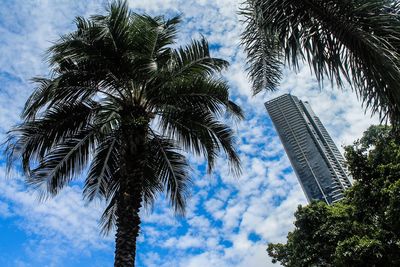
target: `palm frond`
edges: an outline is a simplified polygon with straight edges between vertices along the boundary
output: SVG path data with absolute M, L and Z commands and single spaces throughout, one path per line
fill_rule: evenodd
M 46 197 L 48 194 L 52 196 L 56 195 L 66 184 L 84 169 L 88 162 L 90 154 L 93 148 L 95 132 L 91 128 L 78 133 L 72 137 L 57 145 L 43 157 L 36 168 L 30 171 L 30 174 L 26 181 L 35 188 L 38 189 L 42 197 Z
M 222 70 L 230 64 L 226 61 L 218 58 L 214 58 L 210 56 L 209 45 L 205 38 L 203 38 L 199 40 L 192 40 L 191 44 L 184 47 L 180 47 L 173 52 L 172 57 L 173 57 L 171 62 L 172 68 L 170 71 L 173 77 L 174 78 L 178 77 L 193 76 L 204 76 L 211 75 Z
M 147 144 L 148 153 L 145 161 L 145 165 L 143 169 L 142 191 L 143 195 L 143 204 L 146 209 L 150 210 L 152 209 L 157 196 L 159 193 L 163 192 L 163 185 L 161 180 L 157 172 L 159 168 L 158 164 L 155 159 L 156 153 L 151 145 Z
M 106 136 L 113 134 L 120 128 L 120 124 L 122 107 L 116 102 L 112 99 L 105 97 L 107 98 L 103 98 L 99 101 L 101 104 L 98 108 L 95 116 L 93 120 L 93 125 L 99 129 L 99 134 Z
M 190 177 L 188 172 L 189 166 L 185 156 L 178 152 L 176 143 L 173 140 L 167 139 L 153 133 L 152 138 L 149 142 L 150 152 L 152 155 L 153 165 L 156 166 L 156 176 L 161 183 L 166 188 L 166 192 L 171 204 L 176 212 L 180 214 L 185 214 L 186 200 L 188 196 L 188 186 L 190 183 Z
M 289 0 L 249 0 L 250 12 L 246 15 L 250 17 L 249 30 L 257 21 L 258 27 L 267 31 L 259 37 L 250 33 L 244 33 L 243 42 L 246 47 L 251 63 L 257 68 L 257 62 L 261 62 L 263 55 L 257 53 L 257 47 L 251 44 L 262 43 L 266 38 L 271 42 L 277 42 L 279 49 L 289 66 L 296 68 L 301 60 L 308 62 L 318 80 L 322 82 L 325 78 L 341 86 L 347 81 L 351 84 L 366 107 L 371 109 L 373 113 L 379 113 L 381 119 L 389 118 L 395 125 L 400 123 L 400 93 L 398 86 L 400 79 L 399 50 L 400 34 L 399 5 L 392 1 L 324 0 L 297 1 Z M 252 76 L 257 79 L 262 77 Z
M 180 16 L 176 16 L 170 19 L 166 20 L 163 16 L 153 17 L 146 15 L 141 15 L 133 13 L 134 19 L 133 25 L 136 21 L 140 21 L 139 25 L 143 28 L 140 29 L 140 33 L 145 36 L 146 36 L 148 44 L 143 47 L 147 49 L 147 53 L 148 57 L 154 59 L 158 62 L 158 57 L 163 54 L 163 52 L 176 42 L 175 41 L 177 34 L 177 26 L 181 21 Z
M 30 96 L 26 102 L 22 114 L 22 118 L 32 119 L 36 116 L 37 112 L 43 107 L 44 107 L 50 98 L 54 86 L 57 87 L 58 78 L 53 80 L 45 78 L 40 77 L 36 77 L 31 80 L 35 83 L 39 85 L 37 87 L 34 91 Z
M 130 14 L 127 10 L 127 4 L 121 1 L 120 8 L 114 4 L 110 7 L 112 12 L 107 16 L 93 16 L 91 20 L 87 21 L 82 18 L 77 18 L 77 30 L 70 34 L 62 36 L 48 51 L 48 56 L 50 64 L 54 67 L 56 74 L 65 76 L 70 73 L 69 78 L 73 78 L 73 82 L 85 83 L 97 89 L 103 89 L 112 94 L 116 91 L 120 98 L 124 99 L 131 94 L 126 88 L 125 77 L 134 73 L 133 69 L 136 65 L 132 65 L 130 59 L 127 55 L 130 51 L 130 37 L 128 32 L 130 25 Z
M 171 107 L 163 111 L 160 117 L 161 130 L 170 138 L 177 140 L 180 145 L 187 151 L 199 155 L 206 155 L 208 162 L 208 168 L 209 172 L 213 169 L 216 157 L 221 149 L 224 151 L 228 158 L 231 169 L 235 175 L 239 175 L 241 171 L 240 164 L 240 160 L 233 146 L 235 142 L 234 133 L 230 127 L 222 123 L 211 113 L 204 109 L 188 109 L 176 107 Z
M 129 22 L 130 13 L 127 1 L 123 1 L 119 0 L 111 3 L 106 21 L 107 21 L 109 31 L 112 42 L 115 47 L 115 51 L 119 49 L 126 45 L 128 36 L 128 32 Z
M 100 198 L 106 198 L 108 193 L 109 185 L 119 169 L 119 161 L 120 159 L 118 151 L 119 151 L 119 146 L 118 141 L 113 135 L 100 141 L 100 143 L 96 145 L 95 153 L 90 165 L 88 174 L 85 180 L 85 184 L 83 190 L 83 194 L 86 200 L 91 201 L 96 197 Z
M 162 24 L 157 28 L 161 29 L 158 35 L 158 39 L 157 44 L 155 51 L 157 51 L 155 61 L 158 65 L 163 66 L 167 64 L 170 59 L 172 54 L 172 50 L 171 46 L 175 44 L 175 40 L 177 39 L 177 26 L 181 21 L 181 16 L 175 16 L 170 19 L 166 20 L 162 17 Z
M 24 122 L 8 132 L 6 151 L 7 163 L 8 169 L 16 159 L 22 159 L 22 168 L 28 176 L 30 172 L 30 162 L 34 162 L 41 161 L 45 155 L 58 144 L 80 132 L 87 128 L 92 120 L 94 102 L 85 102 L 83 103 L 64 103 L 63 105 L 55 106 L 49 109 L 39 118 Z
M 26 102 L 22 115 L 25 120 L 33 120 L 44 108 L 48 109 L 58 105 L 73 105 L 80 102 L 90 102 L 93 97 L 100 93 L 112 98 L 118 102 L 122 101 L 124 97 L 115 96 L 115 85 L 112 80 L 112 78 L 110 83 L 107 74 L 103 81 L 97 81 L 92 78 L 98 76 L 98 73 L 90 73 L 83 70 L 72 70 L 59 75 L 56 79 L 35 78 L 34 81 L 39 84 L 39 85 Z
M 101 233 L 104 236 L 108 235 L 112 230 L 115 225 L 116 221 L 117 201 L 118 196 L 116 193 L 108 202 L 106 207 L 100 219 L 100 223 Z
M 161 90 L 148 90 L 146 97 L 148 100 L 150 106 L 157 110 L 170 106 L 180 106 L 188 110 L 191 109 L 207 109 L 212 113 L 221 116 L 228 114 L 233 116 L 239 119 L 243 119 L 244 116 L 240 107 L 239 107 L 229 100 L 229 88 L 225 80 L 213 78 L 194 77 L 196 78 L 181 79 L 165 84 Z
M 241 11 L 242 16 L 244 17 L 243 22 L 247 25 L 241 36 L 242 41 L 241 43 L 247 55 L 248 74 L 252 82 L 253 94 L 256 94 L 264 90 L 274 91 L 279 84 L 282 76 L 282 72 L 281 70 L 283 66 L 282 59 L 283 56 L 275 34 L 271 29 L 265 26 L 263 15 L 260 9 L 261 7 L 257 5 L 259 1 L 249 0 Z

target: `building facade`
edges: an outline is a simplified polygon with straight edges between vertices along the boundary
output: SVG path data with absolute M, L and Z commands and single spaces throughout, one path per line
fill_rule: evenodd
M 266 108 L 278 133 L 290 161 L 305 194 L 309 202 L 313 200 L 322 200 L 329 204 L 339 201 L 343 196 L 343 191 L 351 186 L 347 170 L 344 165 L 344 159 L 340 152 L 320 120 L 312 110 L 308 102 L 301 101 L 296 97 L 288 93 L 265 103 Z

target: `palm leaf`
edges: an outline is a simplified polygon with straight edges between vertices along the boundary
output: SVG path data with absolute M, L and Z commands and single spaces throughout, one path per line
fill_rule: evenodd
M 357 0 L 327 0 L 310 0 L 306 1 L 280 0 L 252 0 L 247 2 L 244 14 L 248 19 L 248 30 L 259 28 L 260 36 L 249 33 L 243 33 L 243 41 L 249 57 L 250 68 L 250 75 L 256 85 L 254 89 L 256 93 L 261 88 L 256 84 L 263 83 L 264 76 L 269 76 L 273 79 L 279 79 L 279 74 L 273 71 L 260 76 L 254 71 L 265 56 L 257 52 L 258 47 L 262 47 L 265 41 L 271 44 L 277 43 L 279 52 L 275 53 L 275 45 L 270 49 L 273 60 L 283 61 L 279 54 L 283 54 L 288 65 L 296 69 L 301 61 L 305 61 L 310 65 L 318 80 L 322 82 L 325 78 L 342 86 L 347 82 L 351 84 L 366 107 L 371 109 L 373 113 L 379 113 L 382 120 L 388 118 L 395 124 L 400 123 L 400 93 L 398 89 L 400 78 L 399 51 L 400 34 L 399 5 L 393 1 Z
M 229 88 L 225 80 L 210 78 L 199 78 L 185 79 L 180 79 L 174 82 L 164 84 L 162 90 L 154 90 L 149 93 L 153 95 L 146 95 L 150 106 L 154 108 L 156 112 L 170 106 L 180 106 L 186 109 L 206 109 L 219 116 L 227 114 L 237 117 L 239 119 L 243 118 L 242 110 L 229 99 Z
M 233 146 L 234 141 L 233 131 L 226 125 L 217 120 L 212 113 L 204 109 L 190 109 L 172 107 L 169 109 L 165 109 L 160 117 L 161 131 L 172 139 L 176 139 L 183 147 L 185 150 L 198 155 L 206 155 L 208 162 L 208 168 L 209 172 L 213 169 L 216 157 L 221 149 L 227 154 L 231 168 L 234 174 L 239 175 L 241 171 L 240 168 L 240 160 Z
M 43 198 L 48 194 L 55 196 L 67 183 L 83 170 L 87 163 L 91 152 L 93 148 L 94 137 L 95 133 L 92 128 L 82 131 L 70 138 L 59 144 L 45 155 L 36 168 L 30 171 L 30 175 L 27 179 L 27 182 L 39 190 Z
M 244 48 L 247 54 L 248 74 L 252 82 L 253 93 L 256 94 L 264 90 L 274 91 L 279 84 L 282 76 L 282 52 L 274 32 L 272 32 L 270 28 L 265 27 L 263 16 L 257 1 L 247 1 L 247 6 L 240 11 L 244 18 L 243 22 L 247 25 L 241 37 L 243 39 L 241 44 Z
M 119 197 L 115 194 L 109 201 L 100 219 L 100 223 L 101 233 L 104 236 L 108 235 L 112 230 L 116 223 L 117 200 L 117 198 Z
M 205 38 L 198 40 L 192 40 L 191 44 L 184 47 L 180 47 L 173 52 L 171 64 L 173 69 L 171 70 L 173 78 L 180 77 L 198 75 L 204 76 L 213 74 L 222 70 L 230 64 L 226 61 L 221 59 L 211 57 L 208 43 Z
M 188 194 L 188 184 L 190 184 L 190 178 L 188 172 L 189 166 L 185 156 L 178 152 L 176 143 L 172 140 L 163 138 L 160 136 L 153 133 L 152 138 L 149 143 L 150 151 L 152 155 L 153 166 L 156 166 L 156 176 L 160 182 L 164 185 L 171 204 L 177 213 L 184 214 L 185 211 L 186 201 Z
M 18 158 L 22 158 L 22 167 L 26 174 L 29 175 L 30 169 L 30 162 L 41 161 L 45 155 L 58 144 L 84 130 L 89 124 L 93 115 L 93 102 L 86 102 L 84 103 L 68 103 L 50 108 L 43 114 L 43 117 L 24 122 L 16 127 L 8 133 L 7 147 L 6 150 L 8 168 L 10 168 L 12 163 Z
M 117 140 L 114 136 L 110 136 L 110 137 L 103 139 L 96 147 L 95 155 L 91 162 L 89 169 L 89 172 L 86 178 L 85 183 L 83 190 L 83 195 L 88 201 L 92 201 L 95 197 L 102 198 L 106 198 L 109 185 L 113 179 L 114 175 L 118 172 L 119 168 L 119 162 L 120 158 L 118 154 L 119 146 Z

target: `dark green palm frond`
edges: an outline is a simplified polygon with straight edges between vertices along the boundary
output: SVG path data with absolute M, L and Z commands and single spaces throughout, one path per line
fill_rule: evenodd
M 213 78 L 203 78 L 200 77 L 192 79 L 180 79 L 170 83 L 165 84 L 161 90 L 155 90 L 148 92 L 150 94 L 146 96 L 150 105 L 156 110 L 160 109 L 161 110 L 169 106 L 180 106 L 186 109 L 205 109 L 214 114 L 221 116 L 228 114 L 240 119 L 244 118 L 243 117 L 242 109 L 229 100 L 229 88 L 225 80 Z
M 131 24 L 132 28 L 131 32 L 134 31 L 130 37 L 135 40 L 134 45 L 134 53 L 129 54 L 134 60 L 134 64 L 140 67 L 142 79 L 152 80 L 155 73 L 168 64 L 172 56 L 172 50 L 171 46 L 174 45 L 177 36 L 177 24 L 181 22 L 180 15 L 167 20 L 162 16 L 156 17 L 151 17 L 146 15 L 132 14 L 133 20 Z
M 130 13 L 127 1 L 119 1 L 111 3 L 108 16 L 106 17 L 107 27 L 105 27 L 109 32 L 109 36 L 116 51 L 120 49 L 127 49 L 126 44 L 127 44 Z
M 165 43 L 171 42 L 166 39 L 173 37 L 173 21 L 169 21 L 168 28 L 165 29 L 159 25 L 157 21 L 150 21 L 149 17 L 135 14 L 130 14 L 127 10 L 127 4 L 120 2 L 125 7 L 111 6 L 111 13 L 106 16 L 99 16 L 93 17 L 90 26 L 63 37 L 49 49 L 49 57 L 50 63 L 54 66 L 60 66 L 59 70 L 64 74 L 65 71 L 75 71 L 74 75 L 79 77 L 79 73 L 87 73 L 89 77 L 82 77 L 92 82 L 92 86 L 100 87 L 98 89 L 112 93 L 117 92 L 122 99 L 131 98 L 132 90 L 131 86 L 133 82 L 140 84 L 143 80 L 149 79 L 149 72 L 154 64 L 154 61 L 159 52 L 153 49 L 159 49 L 160 36 L 165 38 L 161 40 Z
M 165 30 L 165 26 L 162 18 L 153 18 L 149 16 L 133 13 L 131 16 L 132 20 L 130 26 L 130 33 L 129 37 L 132 41 L 132 45 L 126 55 L 129 60 L 130 65 L 135 67 L 135 69 L 130 70 L 132 74 L 129 75 L 135 75 L 132 80 L 139 82 L 138 90 L 143 88 L 140 88 L 146 81 L 151 79 L 153 74 L 157 71 L 158 67 L 157 59 L 166 48 L 165 46 L 170 40 L 162 40 Z M 163 57 L 162 61 L 168 60 L 169 56 L 167 54 L 167 58 Z M 162 45 L 162 41 L 166 43 Z
M 57 79 L 56 78 L 54 84 L 50 89 L 53 91 L 50 91 L 52 100 L 51 100 L 50 104 L 56 102 L 62 102 L 81 99 L 82 100 L 92 98 L 98 94 L 105 95 L 113 99 L 120 104 L 130 97 L 130 93 L 126 89 L 125 84 L 114 74 L 110 70 L 107 66 L 91 64 L 86 61 L 83 61 L 75 64 L 66 70 L 60 70 Z
M 93 16 L 88 20 L 79 16 L 75 19 L 77 30 L 69 34 L 63 35 L 48 51 L 49 61 L 52 66 L 56 66 L 63 63 L 70 64 L 74 64 L 88 60 L 93 64 L 107 65 L 111 66 L 110 62 L 113 60 L 113 57 L 121 55 L 127 48 L 127 44 L 129 24 L 129 13 L 126 1 L 113 2 L 109 7 L 109 13 L 105 16 L 101 15 Z
M 90 154 L 93 150 L 95 131 L 92 129 L 86 129 L 58 144 L 50 151 L 46 154 L 35 169 L 31 170 L 27 182 L 32 185 L 41 193 L 42 197 L 44 197 L 48 194 L 52 196 L 56 195 L 63 187 L 84 169 L 88 162 Z
M 6 148 L 7 163 L 8 169 L 15 160 L 21 158 L 23 170 L 29 176 L 30 168 L 30 162 L 36 162 L 42 160 L 46 153 L 50 151 L 55 145 L 85 129 L 92 120 L 94 103 L 90 102 L 82 103 L 66 104 L 54 107 L 47 110 L 43 113 L 41 118 L 24 122 L 17 126 L 8 133 L 7 147 Z
M 171 109 L 165 109 L 160 118 L 161 131 L 171 138 L 177 140 L 179 144 L 181 144 L 186 151 L 199 155 L 206 155 L 208 163 L 208 170 L 211 171 L 213 169 L 216 157 L 221 149 L 225 152 L 231 165 L 231 169 L 235 175 L 239 175 L 241 171 L 240 166 L 240 160 L 233 146 L 235 142 L 234 135 L 232 129 L 215 118 L 213 114 L 206 110 L 202 109 L 189 109 L 174 107 L 169 108 Z
M 199 128 L 202 127 L 206 129 L 212 138 L 214 142 L 216 141 L 218 151 L 223 150 L 227 156 L 228 160 L 228 164 L 230 165 L 232 173 L 236 176 L 238 176 L 241 174 L 240 159 L 238 155 L 236 150 L 233 145 L 235 144 L 235 139 L 233 130 L 226 124 L 222 123 L 213 116 L 209 115 L 204 117 L 203 121 L 198 121 L 196 124 Z M 209 164 L 209 172 L 211 172 L 214 166 L 212 161 L 212 164 Z
M 277 40 L 281 51 L 284 55 L 288 64 L 296 69 L 299 61 L 307 61 L 314 72 L 318 80 L 328 79 L 340 86 L 346 81 L 350 82 L 367 108 L 371 108 L 373 113 L 378 112 L 382 120 L 388 117 L 395 124 L 400 123 L 400 92 L 398 88 L 400 77 L 399 53 L 400 37 L 399 5 L 393 1 L 357 0 L 313 0 L 307 1 L 279 0 L 256 0 L 247 2 L 255 8 L 253 14 L 248 14 L 253 18 L 260 18 L 261 29 L 266 29 L 269 34 L 261 35 L 271 41 Z M 244 42 L 249 54 L 250 44 L 261 41 L 254 35 L 244 34 Z M 250 53 L 257 53 L 251 49 Z
M 100 199 L 107 197 L 107 192 L 109 188 L 109 184 L 112 183 L 113 178 L 119 170 L 119 165 L 120 157 L 118 152 L 120 148 L 118 141 L 114 136 L 111 136 L 100 141 L 98 145 L 97 143 L 95 150 L 95 153 L 90 165 L 83 190 L 83 194 L 86 200 L 91 201 L 97 197 Z
M 73 105 L 80 102 L 90 102 L 95 95 L 100 93 L 109 95 L 114 93 L 113 89 L 100 90 L 108 84 L 99 83 L 98 81 L 93 81 L 93 75 L 82 70 L 80 71 L 69 71 L 60 75 L 56 79 L 35 78 L 34 81 L 39 84 L 26 103 L 21 116 L 27 120 L 33 120 L 44 108 L 48 109 L 58 105 Z M 118 96 L 111 96 L 117 101 L 121 101 Z
M 111 135 L 109 134 L 114 134 L 116 130 L 120 128 L 120 122 L 121 118 L 120 114 L 122 107 L 118 105 L 119 104 L 112 99 L 108 98 L 102 98 L 100 102 L 101 106 L 98 109 L 94 118 L 93 124 L 99 129 L 99 134 L 106 136 Z
M 116 223 L 117 200 L 118 196 L 119 195 L 116 194 L 108 201 L 107 206 L 102 215 L 99 222 L 101 230 L 101 234 L 104 236 L 108 235 L 112 230 Z
M 177 26 L 181 21 L 181 16 L 176 16 L 172 18 L 167 20 L 162 17 L 162 24 L 158 27 L 160 32 L 159 31 L 157 45 L 155 51 L 156 51 L 155 60 L 158 64 L 156 65 L 165 66 L 170 59 L 171 58 L 172 50 L 171 46 L 175 44 L 175 40 L 177 39 Z
M 206 76 L 214 74 L 219 72 L 228 66 L 230 64 L 226 61 L 218 58 L 214 58 L 210 56 L 209 45 L 205 38 L 198 40 L 192 40 L 191 44 L 184 47 L 180 47 L 173 52 L 172 57 L 173 57 L 171 62 L 172 68 L 170 71 L 173 78 L 189 76 L 189 77 L 198 76 Z
M 228 117 L 233 117 L 234 119 L 243 120 L 245 117 L 245 115 L 243 111 L 239 105 L 238 105 L 234 102 L 230 100 L 228 100 L 226 104 L 225 103 L 228 112 L 227 113 Z
M 75 18 L 75 25 L 77 29 L 77 34 L 78 36 L 82 36 L 86 34 L 87 34 L 87 30 L 88 30 L 95 26 L 93 22 L 93 21 L 87 19 L 83 17 L 79 17 L 79 16 Z
M 166 20 L 163 16 L 153 17 L 145 15 L 141 15 L 133 13 L 132 15 L 133 19 L 132 25 L 135 27 L 133 28 L 139 32 L 134 35 L 136 38 L 138 33 L 142 35 L 147 39 L 138 39 L 141 41 L 145 41 L 149 43 L 143 44 L 143 48 L 148 58 L 155 59 L 167 49 L 174 44 L 177 36 L 177 26 L 181 21 L 180 16 L 176 16 L 170 19 Z M 139 25 L 135 25 L 136 23 Z
M 198 92 L 198 95 L 209 93 L 213 96 L 219 95 L 215 100 L 220 101 L 227 102 L 227 87 L 222 80 L 214 79 L 212 75 L 218 73 L 229 64 L 225 61 L 217 58 L 211 58 L 207 41 L 204 38 L 199 41 L 193 41 L 190 45 L 168 52 L 170 58 L 166 64 L 160 64 L 159 69 L 147 83 L 145 90 L 145 96 L 148 102 L 150 102 L 150 106 L 156 106 L 164 102 L 169 93 L 175 96 L 182 93 L 187 94 Z M 168 97 L 171 99 L 174 97 Z
M 264 90 L 274 91 L 279 84 L 282 74 L 281 70 L 283 66 L 282 59 L 282 53 L 277 40 L 275 33 L 265 26 L 263 15 L 260 9 L 261 7 L 257 5 L 259 1 L 250 0 L 245 3 L 247 4 L 241 11 L 241 13 L 244 17 L 244 22 L 247 26 L 241 36 L 242 40 L 241 46 L 242 45 L 247 55 L 247 60 L 249 76 L 252 82 L 253 94 L 256 94 Z
M 129 85 L 134 85 L 132 89 L 136 90 L 135 94 L 142 95 L 143 86 L 153 79 L 153 75 L 157 72 L 160 67 L 166 65 L 171 57 L 171 45 L 173 45 L 176 38 L 176 27 L 180 20 L 179 16 L 173 18 L 169 20 L 165 20 L 164 17 L 154 17 L 132 13 L 129 28 L 129 47 L 122 58 L 127 64 L 123 71 L 127 72 L 132 83 Z
M 57 87 L 58 78 L 53 80 L 45 78 L 40 77 L 36 77 L 31 80 L 38 85 L 34 91 L 30 96 L 26 102 L 22 113 L 22 117 L 29 119 L 34 119 L 38 111 L 44 106 L 45 106 L 51 95 L 54 86 Z
M 80 102 L 84 102 L 88 103 L 91 102 L 90 98 L 98 92 L 95 87 L 87 87 L 86 84 L 81 84 L 71 81 L 69 77 L 61 76 L 52 80 L 38 77 L 33 80 L 39 85 L 26 102 L 21 116 L 26 120 L 34 120 L 37 115 L 45 109 L 50 109 L 54 106 L 60 105 L 64 106 L 71 105 L 75 105 Z
M 117 50 L 115 41 L 110 29 L 109 21 L 107 20 L 100 24 L 90 20 L 89 26 L 86 28 L 79 28 L 74 32 L 63 36 L 48 49 L 48 58 L 49 62 L 58 73 L 64 73 L 70 71 L 83 71 L 92 75 L 89 80 L 90 81 L 103 78 L 101 74 L 113 73 L 117 74 L 123 66 L 116 64 L 122 57 L 125 50 L 121 48 Z M 84 19 L 76 19 L 79 21 Z
M 165 108 L 159 116 L 161 130 L 168 138 L 176 140 L 183 149 L 193 154 L 206 157 L 210 168 L 213 165 L 217 152 L 216 144 L 214 144 L 213 140 L 207 132 L 207 130 L 202 128 L 198 129 L 192 127 L 197 119 L 201 121 L 204 112 L 195 113 L 187 112 L 183 109 L 179 109 L 178 107 L 172 107 L 168 108 Z
M 148 151 L 145 163 L 146 163 L 143 170 L 143 204 L 145 208 L 149 210 L 153 208 L 154 201 L 159 193 L 163 192 L 163 185 L 161 180 L 158 175 L 157 171 L 159 167 L 155 157 L 156 153 L 151 145 L 152 144 L 147 144 Z
M 190 177 L 188 172 L 189 166 L 185 156 L 180 153 L 177 149 L 177 145 L 173 140 L 167 139 L 153 133 L 152 138 L 149 142 L 150 152 L 152 155 L 151 159 L 156 169 L 156 176 L 161 183 L 166 188 L 166 192 L 171 204 L 176 212 L 183 215 L 185 212 L 186 200 L 188 196 L 188 186 L 190 183 Z

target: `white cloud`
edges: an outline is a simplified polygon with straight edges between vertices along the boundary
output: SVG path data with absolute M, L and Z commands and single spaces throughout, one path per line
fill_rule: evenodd
M 0 215 L 1 217 L 5 217 L 6 218 L 11 216 L 12 214 L 9 207 L 8 203 L 1 201 L 0 202 Z
M 68 240 L 73 245 L 79 248 L 89 245 L 100 247 L 104 246 L 105 240 L 100 239 L 97 223 L 98 219 L 101 214 L 101 210 L 99 205 L 94 204 L 85 205 L 82 199 L 81 190 L 75 186 L 66 188 L 56 197 L 40 203 L 37 193 L 26 189 L 22 182 L 22 178 L 18 177 L 9 179 L 0 179 L 0 194 L 3 199 L 10 201 L 15 205 L 12 209 L 13 215 L 23 216 L 25 220 L 21 224 L 22 227 L 30 232 L 50 237 L 54 233 L 59 234 Z M 0 168 L 0 177 L 4 177 L 4 168 Z
M 29 233 L 32 238 L 25 247 L 25 252 L 32 257 L 31 260 L 40 261 L 54 261 L 54 265 L 51 264 L 47 266 L 57 266 L 63 257 L 80 255 L 86 251 L 90 253 L 86 248 L 89 247 L 93 249 L 102 250 L 112 253 L 110 249 L 112 245 L 112 237 L 104 238 L 100 236 L 98 223 L 101 213 L 101 206 L 94 203 L 87 205 L 82 201 L 81 189 L 75 186 L 66 188 L 56 197 L 43 202 L 39 202 L 37 193 L 27 189 L 24 184 L 22 177 L 14 176 L 9 179 L 4 179 L 5 175 L 4 167 L 0 167 L 0 195 L 1 203 L 12 203 L 12 207 L 8 207 L 4 210 L 0 207 L 0 215 L 4 216 L 11 215 L 15 218 L 21 218 L 15 221 L 16 225 L 21 229 Z
M 175 239 L 175 237 L 168 239 L 164 242 L 163 246 L 172 249 L 183 249 L 196 248 L 200 248 L 204 246 L 204 240 L 199 236 L 195 236 L 188 234 L 185 235 Z

